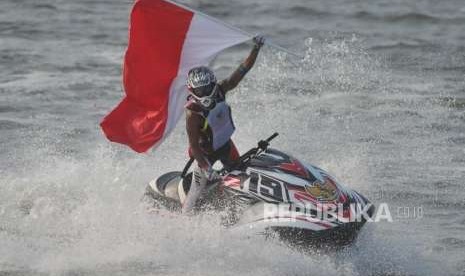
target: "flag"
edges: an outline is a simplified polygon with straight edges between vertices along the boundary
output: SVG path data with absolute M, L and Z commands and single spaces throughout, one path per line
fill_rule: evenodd
M 177 122 L 183 113 L 188 91 L 186 84 L 187 74 L 190 69 L 197 66 L 206 65 L 219 53 L 227 48 L 251 39 L 249 35 L 243 33 L 203 14 L 181 6 L 170 1 L 158 0 L 136 0 L 130 15 L 129 42 L 124 58 L 123 73 L 123 84 L 125 92 L 125 97 L 114 110 L 106 116 L 100 124 L 105 135 L 111 141 L 127 145 L 137 152 L 145 152 L 150 148 L 159 145 L 174 128 Z

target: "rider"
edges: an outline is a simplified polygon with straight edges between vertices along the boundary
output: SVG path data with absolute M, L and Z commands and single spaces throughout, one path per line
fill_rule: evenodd
M 217 82 L 215 75 L 208 67 L 202 66 L 193 68 L 189 71 L 188 76 L 187 84 L 189 92 L 188 102 L 185 106 L 186 110 L 186 127 L 189 140 L 189 155 L 195 159 L 197 164 L 194 168 L 192 178 L 191 187 L 183 203 L 182 211 L 187 212 L 192 210 L 203 189 L 206 185 L 208 180 L 212 180 L 215 176 L 212 166 L 217 160 L 221 161 L 225 167 L 233 167 L 239 158 L 239 154 L 232 140 L 230 139 L 235 129 L 231 115 L 231 110 L 225 99 L 226 93 L 236 87 L 246 74 L 253 66 L 260 50 L 265 40 L 263 36 L 257 36 L 253 38 L 254 46 L 249 55 L 246 59 L 227 79 Z

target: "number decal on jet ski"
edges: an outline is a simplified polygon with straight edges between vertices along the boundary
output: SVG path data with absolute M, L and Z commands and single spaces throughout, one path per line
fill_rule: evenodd
M 284 201 L 283 192 L 283 182 L 278 180 L 252 171 L 250 172 L 249 187 L 249 191 L 263 198 L 268 199 L 279 201 L 281 202 Z

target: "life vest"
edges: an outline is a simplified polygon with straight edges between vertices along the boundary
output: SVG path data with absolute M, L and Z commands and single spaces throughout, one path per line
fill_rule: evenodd
M 230 106 L 226 103 L 224 94 L 219 85 L 218 96 L 215 107 L 210 110 L 203 109 L 192 97 L 188 97 L 188 102 L 185 107 L 195 113 L 203 117 L 203 121 L 201 130 L 204 135 L 202 135 L 204 140 L 201 146 L 203 148 L 211 148 L 211 150 L 216 151 L 227 143 L 230 139 L 235 130 L 235 127 L 232 119 Z

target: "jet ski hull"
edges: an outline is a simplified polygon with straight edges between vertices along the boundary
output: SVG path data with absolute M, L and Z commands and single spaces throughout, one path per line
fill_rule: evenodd
M 300 247 L 304 248 L 310 245 L 343 245 L 351 243 L 356 237 L 361 228 L 374 215 L 374 206 L 362 195 L 342 185 L 333 177 L 323 170 L 310 164 L 306 164 L 293 157 L 275 149 L 268 148 L 266 143 L 263 150 L 253 149 L 246 153 L 246 158 L 241 157 L 242 165 L 231 171 L 223 171 L 221 180 L 208 185 L 201 204 L 207 203 L 215 208 L 227 210 L 226 226 L 237 229 L 241 228 L 257 233 L 275 237 L 295 247 Z M 181 203 L 188 192 L 190 185 L 191 174 L 187 174 L 183 177 L 184 172 L 175 171 L 167 173 L 150 182 L 147 188 L 147 194 L 153 198 L 155 207 L 163 207 L 173 211 L 180 211 Z M 358 213 L 363 209 L 362 216 Z

